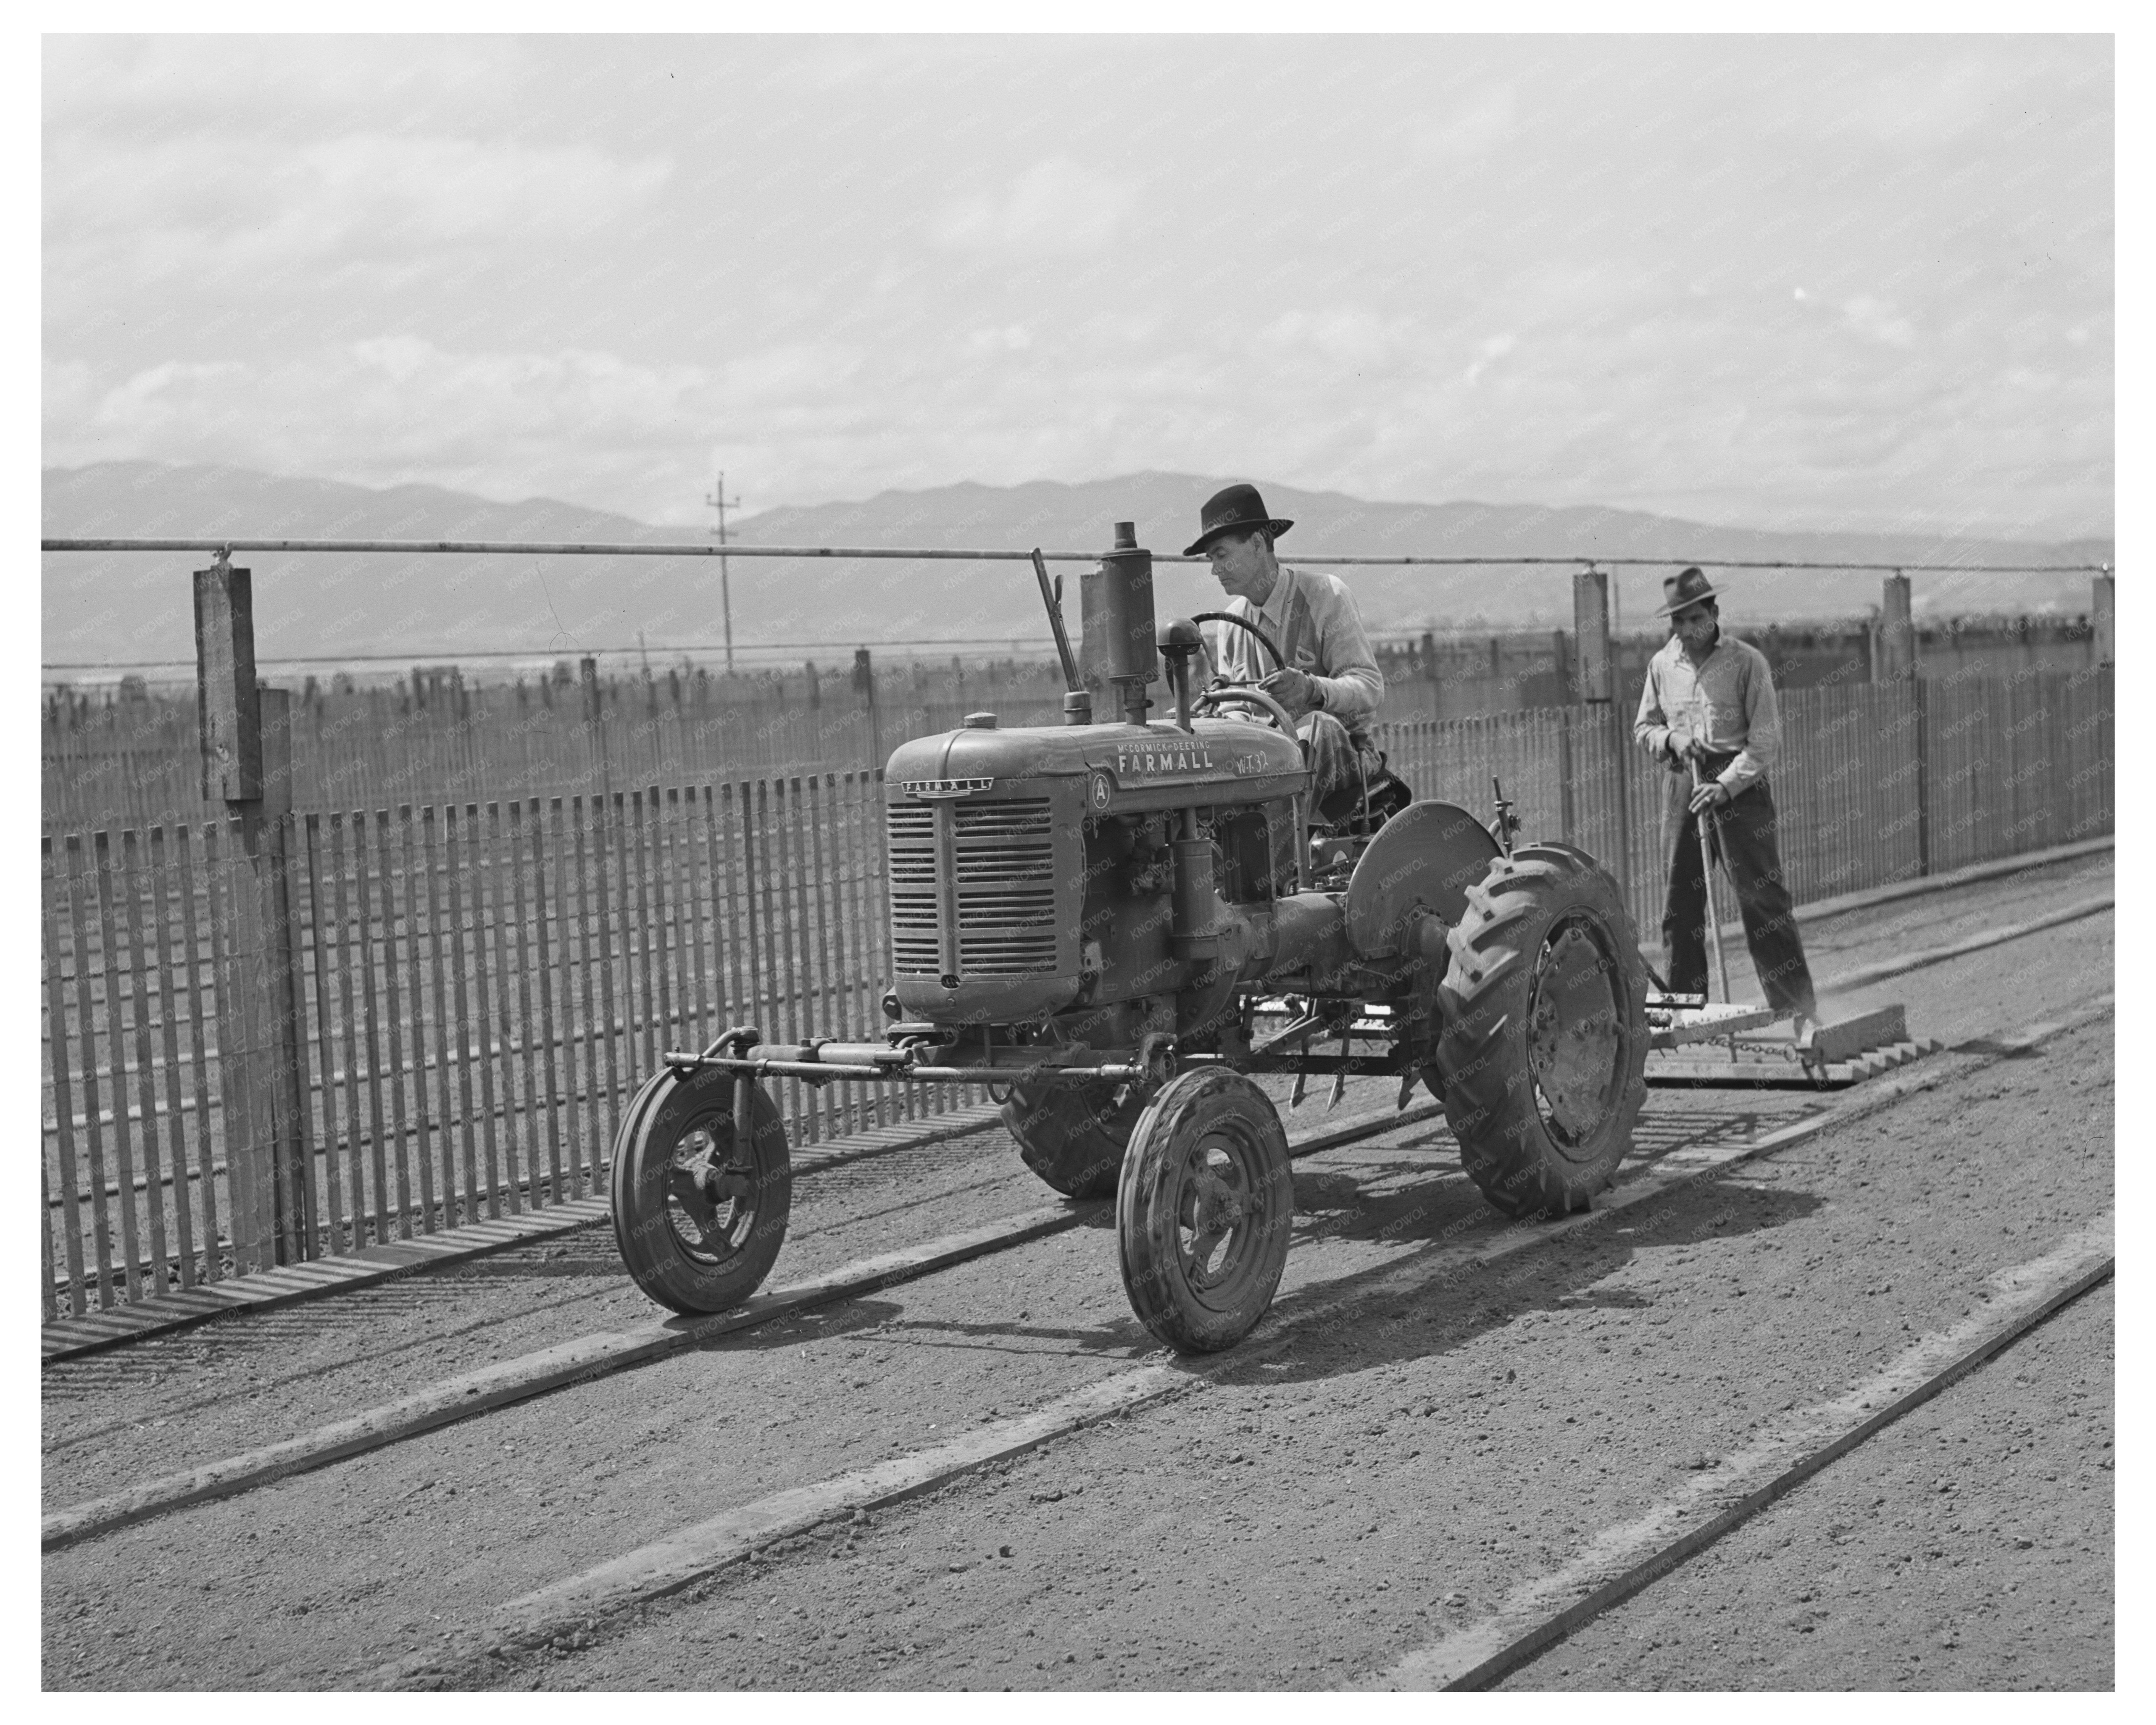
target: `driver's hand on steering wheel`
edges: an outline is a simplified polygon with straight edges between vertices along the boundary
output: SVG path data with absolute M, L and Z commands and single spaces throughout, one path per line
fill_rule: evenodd
M 1312 680 L 1306 673 L 1293 668 L 1285 668 L 1275 671 L 1263 679 L 1256 686 L 1280 703 L 1292 720 L 1299 721 L 1314 706 Z

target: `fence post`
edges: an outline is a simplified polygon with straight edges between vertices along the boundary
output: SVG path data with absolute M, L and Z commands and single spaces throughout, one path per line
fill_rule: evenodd
M 1928 701 L 1919 674 L 1912 614 L 1910 579 L 1898 570 L 1883 578 L 1881 608 L 1874 643 L 1871 680 L 1875 685 L 1908 685 L 1915 731 L 1917 819 L 1919 875 L 1930 873 L 1930 801 L 1928 752 L 1926 737 Z
M 611 777 L 603 721 L 603 701 L 598 680 L 595 655 L 584 655 L 580 660 L 581 708 L 586 731 L 593 790 L 603 796 L 611 792 Z
M 280 1262 L 297 1262 L 315 1256 L 317 1235 L 311 1167 L 304 983 L 298 948 L 292 881 L 293 768 L 291 697 L 289 690 L 258 688 L 263 795 L 252 810 L 242 813 L 242 838 L 259 890 L 265 939 L 269 1009 L 277 1035 L 270 1045 L 275 1126 L 271 1192 Z
M 1577 674 L 1573 688 L 1574 701 L 1593 711 L 1598 708 L 1609 735 L 1614 779 L 1618 848 L 1613 870 L 1630 904 L 1630 816 L 1626 774 L 1630 741 L 1617 695 L 1616 666 L 1611 634 L 1609 574 L 1590 563 L 1573 577 L 1574 639 Z
M 1590 564 L 1573 576 L 1574 649 L 1575 672 L 1572 698 L 1581 705 L 1612 701 L 1614 688 L 1607 573 Z
M 1881 614 L 1878 623 L 1871 680 L 1876 683 L 1895 683 L 1914 676 L 1916 673 L 1915 641 L 1911 618 L 1911 588 L 1909 578 L 1899 571 L 1883 578 Z
M 1930 812 L 1932 801 L 1928 685 L 1921 677 L 1911 678 L 1916 763 L 1917 828 L 1918 875 L 1926 877 L 1932 873 Z
M 230 985 L 218 991 L 219 1063 L 235 1269 L 243 1273 L 312 1257 L 315 1243 L 305 1103 L 303 1007 L 290 907 L 289 839 L 291 794 L 290 691 L 261 689 L 255 681 L 250 570 L 233 568 L 221 555 L 211 568 L 193 572 L 203 785 L 206 800 L 223 802 L 238 829 L 228 898 Z
M 259 716 L 252 624 L 251 570 L 233 568 L 221 553 L 211 568 L 193 572 L 193 597 L 198 656 L 198 716 L 203 799 L 210 803 L 253 801 L 262 795 Z
M 2092 584 L 2092 613 L 2093 663 L 2100 666 L 2115 663 L 2115 578 L 2108 572 L 2094 576 Z
M 855 656 L 854 682 L 865 706 L 868 720 L 870 739 L 869 771 L 880 772 L 885 761 L 880 748 L 880 727 L 875 676 L 870 650 L 864 647 L 856 649 Z

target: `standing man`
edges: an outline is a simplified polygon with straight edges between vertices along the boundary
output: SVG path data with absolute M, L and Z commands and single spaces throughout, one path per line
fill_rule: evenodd
M 1707 982 L 1707 893 L 1697 824 L 1711 810 L 1718 855 L 1736 887 L 1747 942 L 1768 1005 L 1809 1021 L 1816 1018 L 1815 992 L 1776 849 L 1776 812 L 1767 780 L 1780 747 L 1779 708 L 1768 660 L 1758 649 L 1720 631 L 1716 591 L 1699 567 L 1689 567 L 1664 583 L 1666 603 L 1656 614 L 1671 619 L 1671 639 L 1651 659 L 1635 722 L 1635 740 L 1671 773 L 1662 824 L 1668 886 L 1662 927 L 1674 993 L 1703 993 Z M 1695 762 L 1702 781 L 1695 791 L 1690 768 Z
M 1266 672 L 1270 655 L 1247 630 L 1224 625 L 1217 662 L 1225 675 L 1256 683 L 1285 708 L 1307 747 L 1312 777 L 1312 808 L 1319 824 L 1332 824 L 1354 813 L 1367 783 L 1375 788 L 1384 773 L 1383 758 L 1368 741 L 1368 728 L 1382 703 L 1384 685 L 1351 593 L 1338 577 L 1282 567 L 1276 558 L 1274 544 L 1294 523 L 1270 516 L 1255 488 L 1239 483 L 1218 492 L 1201 509 L 1201 533 L 1183 555 L 1209 557 L 1211 571 L 1229 598 L 1226 610 L 1255 624 L 1281 649 L 1282 665 Z

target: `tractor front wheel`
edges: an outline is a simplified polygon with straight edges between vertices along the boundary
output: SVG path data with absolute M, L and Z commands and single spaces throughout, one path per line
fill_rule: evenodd
M 1014 1086 L 1001 1108 L 1002 1122 L 1018 1144 L 1024 1163 L 1054 1190 L 1076 1199 L 1098 1199 L 1113 1196 L 1132 1133 L 1146 1103 L 1138 1086 L 1095 1082 Z
M 1294 1211 L 1291 1172 L 1286 1136 L 1271 1100 L 1248 1077 L 1217 1066 L 1179 1074 L 1155 1095 L 1136 1127 L 1116 1192 L 1118 1240 L 1122 1280 L 1133 1311 L 1152 1335 L 1181 1353 L 1216 1352 L 1232 1347 L 1253 1328 L 1268 1309 L 1285 1267 Z
M 1560 1215 L 1581 1208 L 1613 1181 L 1645 1098 L 1646 968 L 1615 880 L 1584 851 L 1546 843 L 1493 860 L 1448 937 L 1449 964 L 1439 992 L 1442 1032 L 1427 1081 L 1443 1101 L 1467 1171 L 1492 1205 L 1512 1216 Z
M 750 1142 L 738 1143 L 732 1107 L 735 1078 L 722 1069 L 704 1069 L 683 1078 L 662 1070 L 637 1093 L 614 1142 L 610 1189 L 611 1212 L 619 1249 L 636 1283 L 654 1300 L 685 1316 L 716 1312 L 737 1306 L 756 1291 L 769 1272 L 784 1239 L 790 1208 L 790 1158 L 778 1109 L 760 1086 L 752 1090 Z

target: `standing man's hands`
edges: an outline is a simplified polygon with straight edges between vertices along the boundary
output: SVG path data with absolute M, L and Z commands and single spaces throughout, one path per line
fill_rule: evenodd
M 1688 806 L 1694 814 L 1726 803 L 1731 800 L 1731 793 L 1718 778 L 1702 783 L 1693 793 Z

